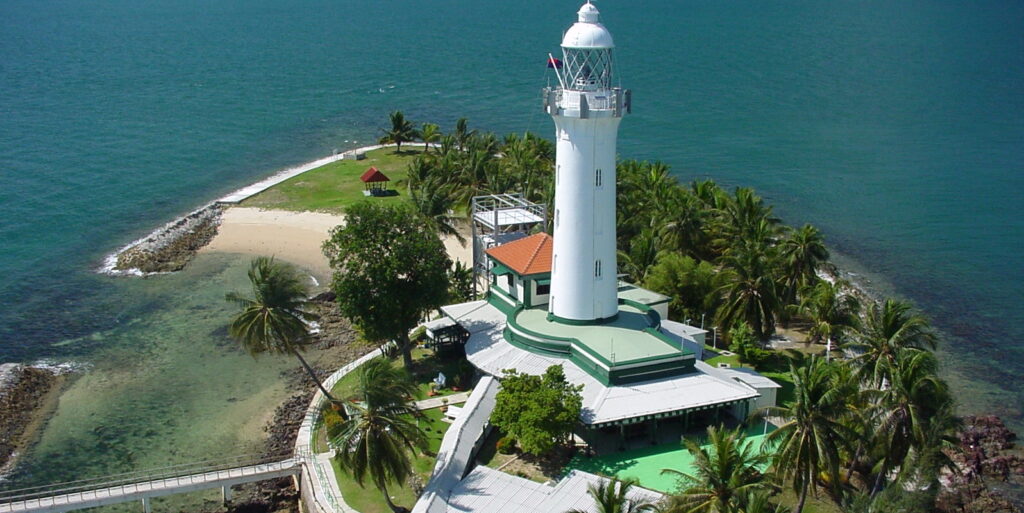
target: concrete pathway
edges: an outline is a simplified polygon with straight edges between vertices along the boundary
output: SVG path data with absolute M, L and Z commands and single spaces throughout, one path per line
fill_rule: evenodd
M 441 397 L 436 397 L 414 402 L 414 404 L 417 410 L 425 410 L 440 407 L 446 405 L 442 400 L 447 399 L 447 405 L 461 404 L 467 401 L 472 391 L 468 391 Z

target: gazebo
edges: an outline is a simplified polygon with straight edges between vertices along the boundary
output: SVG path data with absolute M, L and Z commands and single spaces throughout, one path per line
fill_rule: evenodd
M 387 187 L 387 183 L 391 180 L 375 167 L 371 167 L 362 174 L 360 179 L 364 184 L 364 195 L 369 196 L 380 196 L 387 195 L 388 191 Z

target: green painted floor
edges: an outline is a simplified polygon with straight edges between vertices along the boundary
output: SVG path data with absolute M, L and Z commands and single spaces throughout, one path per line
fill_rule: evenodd
M 610 476 L 614 475 L 621 479 L 632 478 L 638 481 L 640 485 L 646 488 L 668 493 L 675 492 L 678 487 L 678 478 L 671 474 L 661 474 L 662 469 L 673 469 L 692 474 L 693 457 L 679 442 L 645 447 L 588 458 L 583 455 L 576 455 L 567 466 L 567 470 L 580 470 L 600 475 Z M 764 438 L 764 425 L 748 428 L 746 440 L 757 450 L 761 449 Z M 774 426 L 769 425 L 767 432 L 774 431 Z M 707 444 L 701 447 L 707 449 Z

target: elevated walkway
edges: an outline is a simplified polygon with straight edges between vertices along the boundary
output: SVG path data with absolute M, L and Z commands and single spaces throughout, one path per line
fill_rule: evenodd
M 303 461 L 290 454 L 286 456 L 268 457 L 245 456 L 217 462 L 204 462 L 163 468 L 45 486 L 0 492 L 0 513 L 56 513 L 140 500 L 145 513 L 151 513 L 149 500 L 154 497 L 218 488 L 222 488 L 224 502 L 230 501 L 230 486 L 289 476 L 297 476 L 301 473 Z

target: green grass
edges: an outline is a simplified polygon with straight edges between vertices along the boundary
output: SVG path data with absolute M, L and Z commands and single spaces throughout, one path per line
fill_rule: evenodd
M 407 165 L 417 155 L 421 153 L 420 149 L 404 149 L 400 154 L 396 154 L 394 148 L 390 147 L 367 152 L 365 160 L 340 160 L 309 171 L 287 180 L 243 201 L 241 206 L 298 211 L 318 211 L 342 214 L 346 207 L 363 200 L 385 203 L 407 202 Z M 376 167 L 391 179 L 388 188 L 399 192 L 397 196 L 375 197 L 363 196 L 364 185 L 358 178 L 371 166 Z
M 444 415 L 440 407 L 422 411 L 423 416 L 418 420 L 418 424 L 425 429 L 427 444 L 426 451 L 411 455 L 413 469 L 425 485 L 428 481 L 436 461 L 436 457 L 445 433 L 451 424 L 442 420 Z M 368 480 L 365 487 L 360 487 L 340 465 L 335 457 L 332 461 L 338 484 L 346 503 L 362 513 L 390 513 L 382 494 Z M 387 487 L 394 503 L 411 508 L 417 499 L 413 491 L 403 483 L 403 487 L 393 484 Z
M 782 388 L 777 391 L 776 404 L 781 406 L 794 399 L 794 384 L 791 377 L 786 359 L 780 355 L 775 354 L 763 363 L 756 366 L 739 362 L 739 356 L 734 354 L 730 356 L 717 356 L 704 361 L 709 365 L 716 366 L 720 363 L 727 363 L 732 367 L 743 367 L 753 369 L 779 384 Z M 720 351 L 705 344 L 705 351 Z

